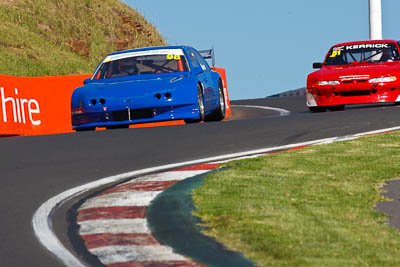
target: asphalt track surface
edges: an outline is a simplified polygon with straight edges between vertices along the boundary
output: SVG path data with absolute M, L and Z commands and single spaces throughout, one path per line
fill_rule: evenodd
M 71 188 L 108 176 L 150 167 L 245 151 L 302 142 L 329 137 L 334 137 L 392 127 L 400 125 L 400 107 L 391 105 L 376 105 L 352 106 L 341 112 L 333 112 L 310 114 L 305 107 L 303 97 L 290 97 L 288 98 L 233 101 L 234 105 L 246 105 L 267 106 L 286 109 L 292 112 L 289 116 L 279 117 L 270 112 L 248 108 L 248 117 L 244 108 L 234 108 L 234 117 L 231 121 L 149 128 L 86 132 L 46 136 L 0 138 L 0 167 L 1 173 L 0 206 L 3 214 L 0 220 L 0 239 L 2 243 L 0 253 L 0 266 L 64 266 L 39 244 L 35 237 L 31 224 L 32 217 L 37 208 L 51 197 Z M 53 224 L 59 238 L 68 245 L 69 240 L 65 228 L 68 218 L 63 208 L 57 211 L 53 220 Z

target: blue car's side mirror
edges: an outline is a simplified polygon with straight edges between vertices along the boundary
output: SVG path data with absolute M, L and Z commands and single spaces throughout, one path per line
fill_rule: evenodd
M 88 78 L 84 80 L 83 83 L 85 85 L 91 82 L 92 80 L 89 78 Z

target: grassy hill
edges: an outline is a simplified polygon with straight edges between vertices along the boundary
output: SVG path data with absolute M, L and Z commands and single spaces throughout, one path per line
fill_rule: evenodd
M 92 73 L 97 65 L 105 55 L 113 51 L 148 46 L 164 45 L 165 41 L 155 28 L 141 16 L 138 12 L 117 0 L 0 0 L 0 74 L 24 76 L 62 75 Z

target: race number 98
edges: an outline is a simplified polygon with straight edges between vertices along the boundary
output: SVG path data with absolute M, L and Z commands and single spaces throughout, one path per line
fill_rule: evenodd
M 168 54 L 167 57 L 168 60 L 179 60 L 180 59 L 180 55 L 178 55 Z

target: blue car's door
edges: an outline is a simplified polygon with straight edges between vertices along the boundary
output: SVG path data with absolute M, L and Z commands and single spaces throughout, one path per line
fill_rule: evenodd
M 203 86 L 204 100 L 204 104 L 206 112 L 210 112 L 211 110 L 215 109 L 215 103 L 218 98 L 218 88 L 216 88 L 214 79 L 212 74 L 211 69 L 208 64 L 200 54 L 196 50 L 189 48 L 189 58 L 192 64 L 197 77 Z

